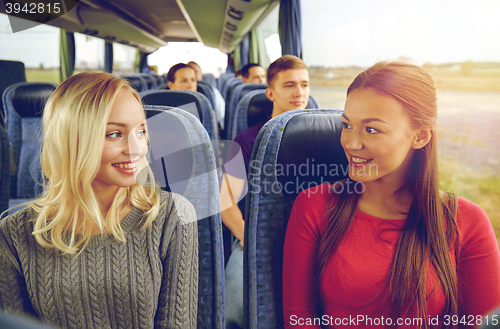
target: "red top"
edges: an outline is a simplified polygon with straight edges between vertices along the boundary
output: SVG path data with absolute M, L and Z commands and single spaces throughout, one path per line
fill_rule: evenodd
M 303 191 L 295 201 L 288 224 L 284 248 L 283 271 L 283 300 L 285 328 L 321 328 L 320 323 L 329 328 L 340 327 L 371 327 L 382 328 L 387 326 L 389 310 L 387 305 L 380 310 L 380 300 L 375 300 L 388 273 L 394 252 L 400 233 L 397 229 L 402 227 L 404 221 L 382 219 L 357 211 L 352 225 L 339 249 L 329 262 L 321 283 L 321 288 L 324 296 L 322 303 L 325 315 L 319 319 L 315 309 L 313 277 L 317 250 L 327 218 L 326 207 L 331 194 L 327 184 L 318 187 Z M 469 201 L 459 197 L 457 221 L 461 240 L 461 254 L 458 266 L 459 302 L 459 319 L 439 317 L 439 321 L 458 323 L 459 327 L 468 327 L 463 324 L 480 324 L 477 316 L 481 316 L 500 304 L 500 257 L 499 248 L 489 219 L 480 207 Z M 434 268 L 429 265 L 426 280 L 427 291 L 431 295 L 426 302 L 430 319 L 426 319 L 432 326 L 445 307 L 443 289 L 432 292 L 438 281 Z M 401 324 L 407 324 L 410 329 L 419 326 L 412 318 L 399 320 Z M 450 253 L 452 257 L 452 262 L 455 263 L 454 253 Z M 491 318 L 482 320 L 491 322 Z M 395 324 L 398 319 L 391 319 Z

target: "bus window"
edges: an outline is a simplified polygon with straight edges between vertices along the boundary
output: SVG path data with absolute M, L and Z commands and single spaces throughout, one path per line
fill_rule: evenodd
M 75 66 L 74 74 L 85 71 L 104 71 L 104 40 L 90 36 L 78 33 L 75 33 L 75 47 L 76 51 Z
M 19 61 L 24 63 L 26 71 L 26 78 L 28 82 L 49 82 L 60 83 L 60 75 L 59 71 L 60 65 L 59 45 L 60 29 L 46 25 L 41 25 L 22 31 L 15 33 L 12 32 L 8 16 L 4 14 L 0 14 L 0 31 L 1 35 L 0 42 L 0 60 L 6 60 Z
M 266 68 L 273 62 L 278 58 L 281 57 L 281 47 L 278 34 L 278 32 L 279 4 L 269 13 L 267 17 L 263 19 L 261 23 L 255 29 L 257 33 L 258 37 L 259 63 L 262 67 Z
M 500 122 L 500 46 L 494 40 L 500 39 L 500 22 L 494 17 L 500 10 L 500 2 L 486 0 L 474 3 L 462 0 L 452 2 L 444 1 L 394 2 L 384 1 L 385 5 L 365 0 L 354 3 L 343 2 L 326 10 L 331 5 L 328 0 L 309 2 L 302 1 L 303 57 L 310 70 L 311 94 L 317 98 L 321 107 L 343 109 L 347 88 L 358 73 L 380 60 L 397 60 L 423 66 L 433 77 L 437 91 L 438 103 L 438 139 L 440 146 L 439 168 L 441 188 L 473 201 L 484 209 L 491 221 L 498 239 L 500 239 L 500 150 L 497 145 L 500 135 L 497 127 Z M 303 24 L 314 20 L 315 24 Z
M 137 49 L 130 46 L 120 44 L 116 43 L 113 43 L 113 73 L 120 74 L 124 74 L 133 73 L 135 68 L 135 62 L 137 54 Z

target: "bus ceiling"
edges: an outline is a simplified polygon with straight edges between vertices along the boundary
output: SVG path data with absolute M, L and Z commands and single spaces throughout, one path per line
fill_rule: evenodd
M 142 53 L 150 53 L 172 41 L 187 42 L 193 42 L 198 41 L 209 47 L 218 48 L 225 53 L 231 53 L 247 34 L 278 4 L 279 0 L 142 0 L 65 0 L 66 4 L 72 1 L 77 5 L 65 14 L 49 21 L 46 24 L 58 27 L 70 32 L 77 32 L 100 38 L 110 42 L 115 42 L 137 47 Z M 32 20 L 29 14 L 20 12 L 19 17 Z M 1 12 L 5 7 L 0 7 Z

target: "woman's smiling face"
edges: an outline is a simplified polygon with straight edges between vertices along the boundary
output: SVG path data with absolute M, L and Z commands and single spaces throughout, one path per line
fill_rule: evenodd
M 420 148 L 416 145 L 418 130 L 412 127 L 403 107 L 396 99 L 390 96 L 378 93 L 373 89 L 368 88 L 364 89 L 356 89 L 348 94 L 343 115 L 343 123 L 344 127 L 341 137 L 341 143 L 344 149 L 350 165 L 349 174 L 350 178 L 356 181 L 363 182 L 381 181 L 398 185 L 405 184 L 408 178 L 411 162 L 415 148 Z
M 107 123 L 106 129 L 105 142 L 99 171 L 92 185 L 94 189 L 105 190 L 109 188 L 126 187 L 133 186 L 136 182 L 136 177 L 140 161 L 147 153 L 148 148 L 147 141 L 145 134 L 146 130 L 146 125 L 144 111 L 135 97 L 129 91 L 123 90 L 116 96 Z

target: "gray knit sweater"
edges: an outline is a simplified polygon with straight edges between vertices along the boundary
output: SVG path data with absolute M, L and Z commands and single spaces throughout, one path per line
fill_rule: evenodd
M 112 237 L 94 236 L 81 254 L 77 256 L 64 254 L 56 249 L 42 248 L 31 233 L 36 212 L 31 209 L 22 210 L 0 221 L 0 308 L 15 313 L 27 313 L 62 328 L 195 328 L 197 316 L 198 284 L 198 248 L 196 214 L 193 206 L 184 197 L 162 191 L 161 198 L 165 205 L 150 229 L 140 231 L 142 211 L 134 207 L 120 225 L 126 233 L 126 243 L 119 243 Z

